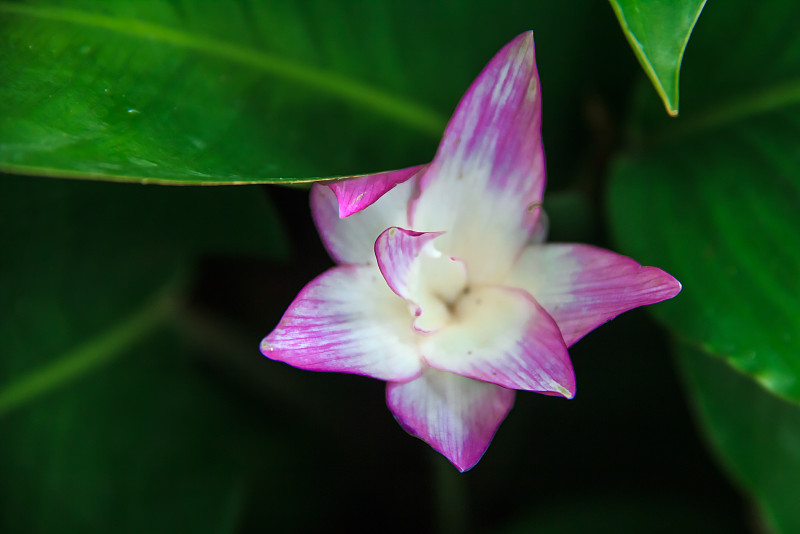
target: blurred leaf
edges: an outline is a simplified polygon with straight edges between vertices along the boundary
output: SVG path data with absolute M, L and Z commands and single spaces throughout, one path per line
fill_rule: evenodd
M 678 113 L 679 91 L 679 78 L 682 59 L 690 36 L 697 20 L 707 0 L 609 0 L 617 16 L 623 31 L 640 63 L 653 84 L 668 113 L 675 117 Z
M 792 533 L 800 531 L 800 509 L 797 505 L 797 498 L 800 493 L 800 407 L 775 397 L 718 359 L 686 346 L 681 346 L 678 354 L 697 413 L 709 439 L 724 464 L 737 481 L 752 492 L 770 526 L 777 532 Z
M 192 532 L 233 533 L 243 498 L 245 467 L 240 458 L 236 424 L 231 423 L 232 407 L 179 357 L 180 345 L 161 335 L 150 343 L 138 344 L 128 358 L 82 380 L 77 387 L 61 391 L 1 420 L 0 469 L 3 473 L 3 483 L 0 487 L 0 531 L 12 533 Z
M 597 19 L 587 1 L 567 6 L 560 2 L 503 2 L 490 7 L 482 2 L 365 2 L 232 0 L 224 2 L 137 0 L 62 0 L 19 2 L 0 2 L 0 170 L 14 173 L 159 183 L 234 183 L 281 181 L 372 172 L 408 166 L 431 160 L 447 119 L 465 90 L 495 52 L 519 33 L 534 28 L 545 66 L 541 72 L 547 79 L 549 139 L 574 134 L 563 110 L 573 110 L 585 75 L 569 61 L 577 58 L 588 68 L 597 68 L 584 43 L 592 34 L 584 30 Z M 493 15 L 491 26 L 485 23 L 488 10 Z M 567 39 L 562 28 L 575 29 Z
M 0 264 L 0 279 L 14 282 L 0 284 L 0 308 L 10 311 L 10 319 L 0 322 L 5 357 L 0 360 L 0 386 L 113 328 L 152 301 L 153 297 L 185 274 L 190 257 L 206 251 L 276 257 L 286 253 L 286 247 L 275 216 L 260 189 L 252 187 L 231 189 L 146 187 L 130 184 L 114 184 L 4 177 L 0 183 L 0 250 L 4 251 Z
M 678 121 L 655 120 L 652 106 L 637 111 L 645 145 L 617 162 L 610 184 L 609 198 L 612 229 L 622 250 L 641 261 L 665 268 L 683 282 L 684 290 L 678 297 L 652 309 L 678 336 L 710 353 L 724 357 L 729 363 L 784 398 L 800 403 L 800 239 L 800 151 L 796 150 L 800 132 L 800 38 L 792 22 L 800 16 L 800 3 L 773 3 L 756 6 L 744 1 L 726 3 L 723 9 L 707 9 L 702 22 L 707 25 L 693 42 L 694 62 L 685 71 L 685 91 L 693 102 Z M 733 33 L 740 37 L 720 55 L 719 42 L 728 42 Z M 742 36 L 739 30 L 747 20 L 748 33 Z
M 214 251 L 276 257 L 286 251 L 276 220 L 260 189 L 172 188 L 4 177 L 0 185 L 0 308 L 5 312 L 0 327 L 4 350 L 0 362 L 0 464 L 3 480 L 0 490 L 0 532 L 126 532 L 159 531 L 228 532 L 234 524 L 243 481 L 236 440 L 237 419 L 231 408 L 198 374 L 172 337 L 152 337 L 169 318 L 159 294 L 175 292 L 194 254 Z

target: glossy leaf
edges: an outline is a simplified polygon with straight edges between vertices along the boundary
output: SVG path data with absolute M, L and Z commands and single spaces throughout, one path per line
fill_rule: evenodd
M 234 526 L 242 490 L 244 467 L 237 459 L 237 421 L 232 408 L 186 358 L 181 344 L 162 332 L 175 309 L 175 293 L 185 278 L 189 259 L 198 253 L 214 251 L 274 257 L 286 251 L 273 214 L 259 189 L 171 188 L 4 177 L 0 181 L 0 309 L 5 310 L 0 326 L 3 348 L 0 364 L 0 467 L 4 477 L 0 490 L 0 530 L 4 532 L 139 532 L 146 530 L 209 532 L 228 532 Z
M 800 78 L 800 38 L 791 22 L 800 16 L 800 4 L 790 3 L 755 6 L 744 1 L 726 4 L 724 9 L 708 9 L 703 20 L 709 24 L 693 41 L 693 51 L 709 65 L 685 70 L 685 92 L 693 102 L 677 122 L 656 119 L 653 105 L 638 110 L 642 146 L 616 163 L 610 186 L 610 218 L 613 231 L 623 251 L 647 263 L 661 266 L 684 283 L 681 296 L 652 309 L 678 336 L 714 355 L 718 355 L 780 396 L 800 403 L 800 262 L 800 154 L 796 147 L 800 132 L 800 91 L 795 81 Z M 746 20 L 751 33 L 720 56 L 717 44 L 728 40 Z M 747 70 L 747 79 L 735 82 Z M 758 35 L 771 35 L 766 42 Z
M 156 0 L 115 0 L 101 3 L 85 0 L 15 2 L 6 0 L 0 3 L 0 171 L 22 174 L 158 183 L 238 183 L 291 181 L 403 168 L 431 160 L 448 118 L 463 92 L 500 46 L 532 26 L 543 39 L 553 39 L 549 95 L 554 95 L 551 108 L 575 106 L 565 98 L 577 93 L 579 70 L 563 68 L 565 57 L 586 57 L 577 43 L 564 47 L 559 31 L 567 23 L 578 29 L 591 21 L 592 9 L 560 7 L 560 3 L 506 3 L 491 9 L 502 13 L 487 32 L 481 2 L 462 2 L 456 8 L 445 3 L 291 1 L 164 2 Z M 554 130 L 564 128 L 563 121 L 553 120 Z
M 59 2 L 0 3 L 3 41 L 0 68 L 4 73 L 0 133 L 3 169 L 9 172 L 164 183 L 243 183 L 313 175 L 321 169 L 310 162 L 327 162 L 327 172 L 341 173 L 360 136 L 377 127 L 409 129 L 435 141 L 445 120 L 425 106 L 380 85 L 383 80 L 375 64 L 383 55 L 362 62 L 348 51 L 316 46 L 316 40 L 348 14 L 345 7 L 319 3 L 307 13 L 298 5 L 286 2 L 274 7 L 264 4 L 189 2 L 181 6 L 159 2 L 118 1 L 99 3 L 77 1 Z M 402 149 L 414 151 L 414 143 L 400 142 Z M 300 156 L 314 154 L 307 164 Z M 325 22 L 314 24 L 316 16 Z
M 682 345 L 679 351 L 679 361 L 684 371 L 697 414 L 711 444 L 728 470 L 739 483 L 751 492 L 759 506 L 767 523 L 774 531 L 788 534 L 800 531 L 800 509 L 797 505 L 797 497 L 800 492 L 800 407 L 773 396 L 744 376 L 732 369 L 719 359 Z
M 624 33 L 636 56 L 663 102 L 668 113 L 673 116 L 678 115 L 679 93 L 679 81 L 681 65 L 689 38 L 707 0 L 609 0 L 616 14 Z

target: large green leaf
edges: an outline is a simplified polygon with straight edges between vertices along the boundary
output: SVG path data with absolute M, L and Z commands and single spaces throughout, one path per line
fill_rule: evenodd
M 0 144 L 2 167 L 9 172 L 156 182 L 239 183 L 315 175 L 324 161 L 330 174 L 357 171 L 346 167 L 354 151 L 369 153 L 374 149 L 395 164 L 401 151 L 420 152 L 420 142 L 407 135 L 366 136 L 366 131 L 409 130 L 434 143 L 445 119 L 413 99 L 420 95 L 398 93 L 408 82 L 394 62 L 379 66 L 395 50 L 388 13 L 378 9 L 378 18 L 355 34 L 342 32 L 331 44 L 324 35 L 351 16 L 347 7 L 318 1 L 304 7 L 288 1 L 273 6 L 262 2 L 191 2 L 176 4 L 154 1 L 121 1 L 103 2 L 78 1 L 0 2 L 2 18 L 2 71 Z M 378 54 L 373 47 L 356 46 L 358 37 L 380 43 Z M 381 150 L 379 141 L 391 141 Z
M 608 198 L 611 227 L 621 249 L 645 263 L 662 266 L 683 282 L 683 292 L 673 300 L 653 308 L 657 315 L 690 349 L 683 349 L 681 360 L 690 377 L 691 388 L 700 405 L 703 422 L 719 454 L 740 483 L 760 503 L 771 523 L 786 532 L 798 531 L 797 492 L 796 403 L 800 402 L 800 259 L 800 90 L 800 37 L 793 22 L 800 16 L 800 5 L 792 2 L 757 4 L 740 1 L 710 4 L 705 10 L 684 64 L 682 117 L 673 122 L 660 116 L 657 103 L 643 91 L 634 118 L 635 145 L 613 168 Z M 791 402 L 774 399 L 766 389 Z
M 0 532 L 128 532 L 157 531 L 228 532 L 233 527 L 242 490 L 243 468 L 236 437 L 240 427 L 231 405 L 201 377 L 173 336 L 159 334 L 175 309 L 175 295 L 193 254 L 214 251 L 276 257 L 286 251 L 274 216 L 260 189 L 173 188 L 4 177 L 0 183 L 0 294 L 2 353 L 0 360 L 0 439 Z
M 686 67 L 684 93 L 692 96 L 683 116 L 672 125 L 654 116 L 653 105 L 638 112 L 643 144 L 616 163 L 609 192 L 611 226 L 621 248 L 642 261 L 665 268 L 685 284 L 679 297 L 656 308 L 656 312 L 677 335 L 709 353 L 718 355 L 777 394 L 800 403 L 800 219 L 800 153 L 797 148 L 800 137 L 800 39 L 793 22 L 800 14 L 800 3 L 773 3 L 756 6 L 744 1 L 726 3 L 724 9 L 707 9 L 702 23 L 706 25 L 693 42 L 694 61 Z M 721 56 L 718 42 L 732 43 Z M 747 34 L 738 31 L 746 22 Z
M 678 115 L 679 92 L 679 79 L 681 64 L 688 41 L 697 20 L 707 0 L 609 0 L 617 16 L 623 31 L 640 63 L 653 84 L 668 113 L 673 116 Z
M 773 396 L 717 359 L 682 345 L 679 352 L 681 364 L 700 420 L 712 445 L 726 467 L 738 482 L 750 490 L 758 503 L 769 525 L 777 531 L 789 534 L 800 531 L 800 509 L 797 505 L 797 499 L 800 494 L 800 407 Z
M 584 4 L 567 8 L 559 2 L 531 3 L 506 2 L 491 6 L 492 25 L 485 25 L 487 6 L 480 2 L 365 2 L 232 0 L 224 2 L 137 0 L 33 0 L 24 3 L 4 0 L 0 8 L 0 172 L 160 183 L 236 183 L 282 181 L 380 171 L 430 161 L 447 119 L 471 81 L 496 51 L 520 32 L 534 28 L 542 57 L 551 59 L 545 69 L 552 109 L 576 105 L 567 99 L 579 90 L 580 69 L 567 69 L 568 59 L 579 57 L 587 65 L 596 63 L 580 49 L 580 40 L 564 38 L 563 27 L 585 28 L 594 13 Z M 566 127 L 555 111 L 552 132 Z

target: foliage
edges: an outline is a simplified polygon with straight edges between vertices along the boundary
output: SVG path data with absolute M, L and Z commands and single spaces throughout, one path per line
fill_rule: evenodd
M 795 404 L 800 403 L 800 254 L 800 218 L 800 154 L 796 148 L 800 133 L 800 39 L 782 22 L 800 15 L 800 6 L 792 3 L 774 3 L 766 11 L 744 3 L 725 6 L 708 6 L 696 29 L 684 67 L 683 112 L 678 122 L 662 119 L 651 102 L 641 99 L 632 119 L 638 142 L 615 164 L 608 192 L 611 228 L 624 252 L 664 267 L 685 284 L 682 296 L 653 310 L 676 335 L 699 351 L 721 358 L 767 390 Z M 746 488 L 754 492 L 777 530 L 790 533 L 800 528 L 799 520 L 781 500 L 798 491 L 794 480 L 774 488 L 760 480 L 783 478 L 788 467 L 783 454 L 772 454 L 771 437 L 751 442 L 747 453 L 737 452 L 734 441 L 715 442 L 734 472 L 751 474 L 740 478 Z M 730 422 L 729 410 L 743 414 L 755 409 L 750 395 L 737 395 L 721 386 L 712 373 L 702 380 L 699 369 L 720 367 L 693 361 L 694 353 L 685 350 L 680 361 L 692 378 L 688 383 L 695 399 L 700 399 L 704 422 L 716 438 Z M 775 436 L 786 433 L 791 441 L 800 439 L 797 429 L 785 419 L 773 420 Z M 756 476 L 748 459 L 763 458 Z M 719 42 L 729 43 L 720 55 Z M 727 413 L 713 407 L 724 403 Z M 744 36 L 738 32 L 745 25 L 749 29 Z

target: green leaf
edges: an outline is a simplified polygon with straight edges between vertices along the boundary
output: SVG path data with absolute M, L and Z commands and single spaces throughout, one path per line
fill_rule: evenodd
M 0 329 L 3 344 L 0 373 L 0 466 L 4 477 L 0 495 L 0 532 L 130 532 L 155 531 L 230 532 L 235 523 L 244 477 L 237 437 L 242 427 L 234 409 L 196 370 L 180 343 L 163 331 L 175 310 L 174 302 L 192 258 L 200 253 L 221 252 L 278 257 L 286 249 L 274 215 L 259 188 L 166 188 L 131 185 L 4 177 L 0 182 L 0 309 L 5 310 Z
M 678 115 L 680 68 L 689 38 L 707 0 L 609 0 L 616 14 L 625 35 L 639 61 L 663 102 L 668 113 L 673 116 Z
M 678 121 L 655 118 L 654 105 L 637 110 L 643 144 L 615 164 L 609 191 L 611 228 L 622 250 L 641 261 L 664 268 L 683 282 L 683 292 L 676 298 L 652 309 L 677 335 L 697 347 L 726 359 L 729 363 L 784 398 L 800 403 L 800 264 L 800 152 L 796 151 L 800 130 L 800 34 L 794 31 L 793 21 L 800 16 L 800 4 L 774 3 L 756 8 L 746 2 L 730 2 L 721 10 L 708 9 L 703 20 L 709 26 L 692 41 L 695 60 L 685 72 L 685 92 L 693 102 Z M 742 37 L 720 57 L 718 45 L 734 34 Z M 749 31 L 744 37 L 737 31 L 746 20 Z
M 0 1 L 0 171 L 22 174 L 157 183 L 217 183 L 282 182 L 381 171 L 424 163 L 432 158 L 447 120 L 464 92 L 492 55 L 519 33 L 534 28 L 541 74 L 546 81 L 548 139 L 570 139 L 579 120 L 575 110 L 584 77 L 598 67 L 597 58 L 586 52 L 589 28 L 614 29 L 595 23 L 603 8 L 584 1 L 567 6 L 562 2 L 499 2 L 490 11 L 504 14 L 485 25 L 487 6 L 482 2 L 338 2 L 327 0 L 250 0 L 165 2 L 158 0 L 34 0 L 27 2 Z M 573 165 L 574 153 L 564 150 L 564 156 L 548 158 L 557 166 L 560 158 Z M 565 38 L 564 26 L 575 31 Z
M 800 531 L 800 509 L 797 505 L 797 497 L 800 492 L 800 407 L 782 400 L 768 393 L 718 359 L 683 345 L 678 352 L 680 364 L 684 371 L 697 414 L 710 442 L 725 466 L 737 481 L 752 493 L 769 525 L 777 532 L 792 533 Z
M 355 146 L 354 139 L 367 137 L 364 132 L 394 128 L 413 131 L 434 144 L 443 127 L 444 116 L 398 91 L 398 87 L 384 88 L 380 83 L 399 74 L 396 69 L 380 68 L 375 64 L 386 57 L 370 48 L 336 50 L 353 40 L 341 35 L 330 47 L 325 38 L 331 24 L 347 17 L 347 8 L 318 2 L 307 11 L 288 1 L 271 8 L 263 2 L 200 3 L 172 4 L 120 0 L 101 4 L 76 0 L 64 2 L 0 3 L 3 24 L 0 67 L 6 81 L 1 85 L 0 168 L 9 172 L 164 183 L 242 183 L 278 180 L 286 176 L 313 176 L 321 167 L 303 163 L 302 155 L 312 162 L 329 161 L 329 172 L 345 172 L 343 163 L 354 150 L 368 151 L 370 142 Z M 366 31 L 375 39 L 389 20 L 378 21 Z M 391 150 L 420 151 L 407 138 Z M 381 49 L 395 43 L 380 43 Z M 383 140 L 396 140 L 389 134 Z

